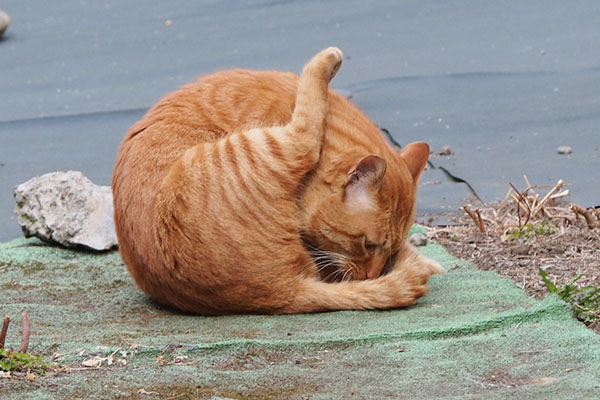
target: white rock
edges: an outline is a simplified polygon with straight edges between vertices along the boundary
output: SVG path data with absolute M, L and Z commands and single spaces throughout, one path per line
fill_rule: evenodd
M 46 242 L 60 244 L 67 247 L 83 246 L 87 248 L 100 251 L 110 249 L 117 246 L 117 241 L 113 218 L 113 205 L 111 187 L 95 185 L 80 172 L 74 171 L 66 172 L 55 172 L 36 177 L 16 187 L 14 193 L 16 204 L 15 211 L 25 237 L 35 236 Z
M 2 37 L 2 36 L 10 24 L 10 18 L 6 13 L 1 10 L 0 11 L 0 37 Z

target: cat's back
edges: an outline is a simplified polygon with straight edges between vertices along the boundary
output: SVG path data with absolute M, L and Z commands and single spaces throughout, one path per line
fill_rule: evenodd
M 176 131 L 153 130 L 155 135 L 168 136 L 170 141 L 180 139 L 185 146 L 188 140 L 195 142 L 202 140 L 211 141 L 235 131 L 243 131 L 251 128 L 282 125 L 288 122 L 293 111 L 298 78 L 296 74 L 273 71 L 257 71 L 234 69 L 200 77 L 197 81 L 183 86 L 178 90 L 168 94 L 149 110 L 142 120 L 132 127 L 126 136 L 126 140 L 138 136 L 140 129 L 163 127 L 175 128 Z

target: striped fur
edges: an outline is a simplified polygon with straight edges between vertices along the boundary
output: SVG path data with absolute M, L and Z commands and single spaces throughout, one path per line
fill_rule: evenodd
M 350 102 L 327 89 L 342 61 L 340 49 L 328 48 L 317 54 L 305 67 L 300 77 L 291 73 L 232 70 L 209 75 L 166 96 L 127 132 L 118 154 L 113 179 L 115 220 L 122 258 L 141 290 L 160 302 L 191 313 L 215 315 L 233 313 L 289 313 L 349 309 L 382 309 L 410 305 L 426 293 L 425 284 L 431 274 L 442 270 L 438 264 L 421 256 L 404 241 L 413 218 L 416 184 L 430 151 L 425 143 L 414 143 L 398 154 L 385 143 L 377 128 Z

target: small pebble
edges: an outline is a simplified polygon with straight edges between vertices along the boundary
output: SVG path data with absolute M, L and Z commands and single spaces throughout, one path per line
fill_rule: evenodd
M 427 243 L 427 236 L 421 233 L 413 233 L 409 238 L 410 243 L 415 246 L 417 247 L 421 247 L 426 245 Z
M 434 152 L 434 155 L 437 156 L 450 156 L 454 155 L 454 151 L 452 150 L 450 146 L 444 146 L 441 150 Z
M 10 24 L 10 18 L 4 11 L 0 10 L 0 37 L 2 37 L 2 36 Z
M 561 146 L 557 148 L 558 155 L 559 154 L 571 154 L 572 152 L 572 148 L 569 146 Z

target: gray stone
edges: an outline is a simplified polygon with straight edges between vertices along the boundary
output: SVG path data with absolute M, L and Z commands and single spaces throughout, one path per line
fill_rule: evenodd
M 4 11 L 0 10 L 0 39 L 10 24 L 10 18 Z
M 418 247 L 424 246 L 426 245 L 428 240 L 426 235 L 425 235 L 421 233 L 413 233 L 409 238 L 410 243 L 415 246 Z
M 95 185 L 80 172 L 74 171 L 66 172 L 55 172 L 36 177 L 16 187 L 14 191 L 14 197 L 16 201 L 15 211 L 25 237 L 35 236 L 44 241 L 51 243 L 55 243 L 68 247 L 76 247 L 80 246 L 99 251 L 111 249 L 117 246 L 117 241 L 113 219 L 113 206 L 111 187 Z

